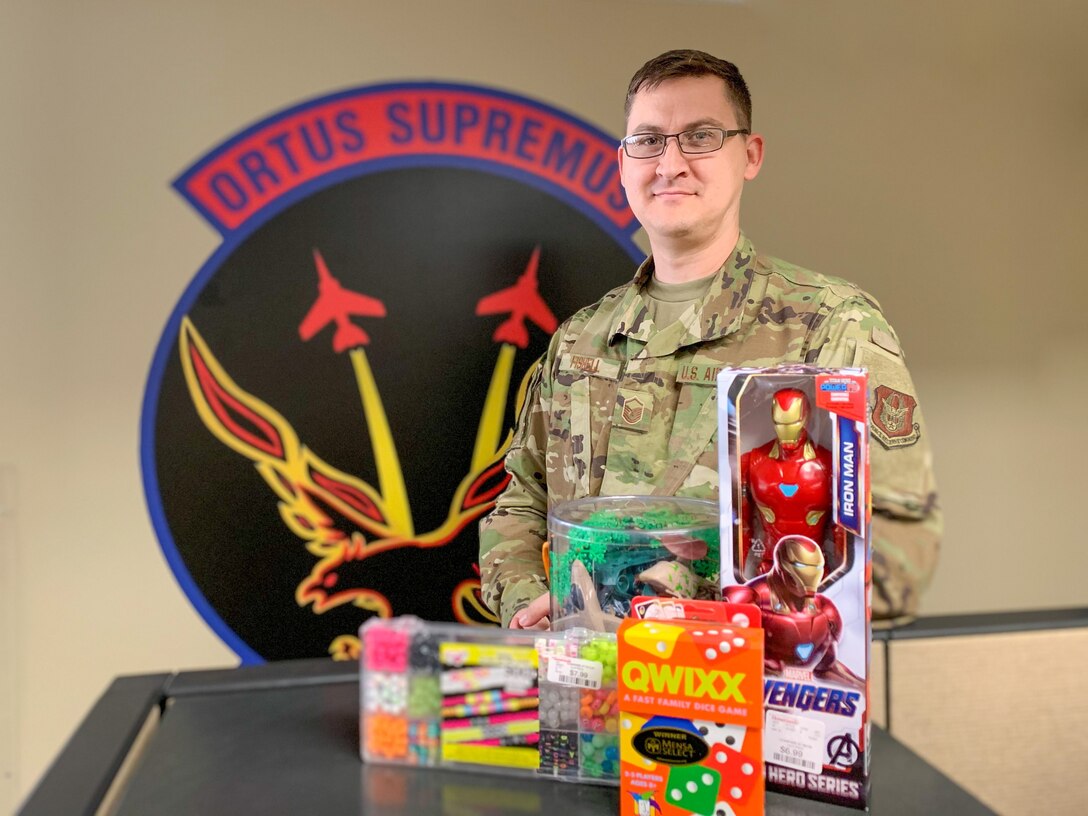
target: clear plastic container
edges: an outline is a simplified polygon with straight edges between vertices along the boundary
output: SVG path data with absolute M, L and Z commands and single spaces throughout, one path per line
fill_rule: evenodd
M 618 785 L 619 775 L 617 648 L 615 635 L 573 628 L 560 633 L 508 630 L 426 622 L 409 616 L 391 619 L 373 618 L 360 627 L 360 755 L 368 763 L 411 765 L 487 771 L 522 776 L 536 775 L 567 782 Z
M 538 773 L 539 705 L 537 640 L 541 633 L 431 623 L 409 616 L 391 619 L 373 618 L 361 626 L 360 685 L 360 753 L 365 762 L 466 768 L 528 775 Z
M 617 675 L 617 647 L 615 635 L 576 628 L 537 639 L 540 659 L 540 773 L 560 780 L 609 785 L 619 784 L 619 709 Z
M 548 515 L 552 629 L 557 630 L 580 627 L 599 632 L 614 632 L 629 611 L 632 598 L 641 595 L 720 600 L 720 533 L 718 504 L 710 501 L 674 497 L 624 496 L 583 498 L 557 505 Z

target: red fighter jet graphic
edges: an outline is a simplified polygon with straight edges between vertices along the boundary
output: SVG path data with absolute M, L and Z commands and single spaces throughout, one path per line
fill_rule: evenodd
M 299 326 L 299 335 L 303 341 L 309 341 L 330 322 L 335 322 L 336 330 L 333 339 L 333 350 L 338 353 L 354 347 L 369 344 L 369 337 L 363 329 L 348 320 L 351 315 L 370 317 L 383 317 L 387 314 L 384 304 L 377 299 L 345 289 L 336 278 L 331 275 L 319 250 L 314 249 L 313 253 L 318 275 L 318 298 Z
M 476 315 L 487 315 L 509 313 L 510 317 L 499 325 L 493 335 L 493 341 L 512 344 L 523 349 L 529 345 L 529 334 L 525 324 L 526 317 L 544 331 L 550 334 L 557 328 L 557 320 L 539 293 L 537 272 L 540 252 L 538 245 L 533 251 L 525 270 L 514 285 L 482 298 L 476 306 Z
M 395 442 L 364 346 L 371 338 L 348 319 L 352 316 L 385 316 L 385 307 L 379 300 L 345 289 L 330 273 L 319 250 L 313 253 L 319 280 L 318 298 L 298 327 L 301 339 L 310 340 L 332 321 L 336 324 L 332 348 L 350 359 L 360 395 L 378 478 L 377 487 L 330 465 L 300 439 L 287 418 L 233 380 L 187 317 L 179 334 L 179 352 L 191 398 L 206 427 L 225 445 L 251 460 L 278 498 L 281 519 L 318 561 L 296 588 L 295 601 L 318 616 L 347 603 L 377 616 L 395 615 L 394 603 L 370 586 L 372 559 L 405 548 L 442 548 L 489 510 L 509 479 L 502 462 L 513 435 L 504 424 L 517 344 L 529 342 L 525 319 L 551 332 L 557 321 L 537 291 L 537 270 L 540 251 L 537 247 L 514 286 L 481 299 L 477 307 L 479 314 L 510 313 L 493 335 L 500 349 L 481 413 L 469 469 L 451 497 L 447 518 L 439 527 L 424 533 L 417 532 Z M 496 623 L 496 617 L 481 603 L 478 571 L 460 582 L 449 598 L 455 619 L 463 623 Z M 328 648 L 336 659 L 356 659 L 359 641 L 353 634 L 337 636 Z M 532 367 L 526 371 L 515 394 L 514 413 L 521 411 Z

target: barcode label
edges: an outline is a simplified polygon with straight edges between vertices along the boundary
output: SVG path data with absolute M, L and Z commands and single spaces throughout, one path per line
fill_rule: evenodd
M 592 689 L 600 689 L 602 680 L 603 668 L 600 662 L 578 658 L 564 657 L 552 657 L 548 662 L 547 681 L 560 685 Z
M 766 761 L 808 772 L 818 772 L 822 770 L 823 749 L 825 741 L 825 724 L 818 720 L 770 710 L 766 715 L 764 738 L 764 756 Z
M 817 771 L 817 766 L 815 762 L 778 752 L 773 752 L 771 755 L 764 758 L 777 764 L 790 765 L 800 769 L 815 772 Z

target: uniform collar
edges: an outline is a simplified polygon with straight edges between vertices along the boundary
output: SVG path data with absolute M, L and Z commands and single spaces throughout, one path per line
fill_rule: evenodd
M 701 301 L 679 321 L 658 331 L 649 317 L 648 310 L 641 293 L 653 271 L 653 257 L 649 257 L 640 265 L 631 284 L 626 290 L 617 306 L 609 334 L 610 346 L 619 335 L 646 343 L 645 356 L 666 356 L 683 347 L 724 337 L 737 329 L 741 320 L 754 265 L 755 250 L 750 240 L 741 232 L 735 249 L 715 273 L 714 278 Z

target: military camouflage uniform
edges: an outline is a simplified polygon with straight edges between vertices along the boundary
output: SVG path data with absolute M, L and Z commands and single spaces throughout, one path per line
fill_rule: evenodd
M 870 376 L 874 617 L 912 615 L 935 566 L 941 525 L 924 422 L 914 400 L 915 392 L 895 335 L 874 299 L 853 285 L 757 253 L 743 234 L 733 254 L 717 273 L 705 296 L 676 322 L 657 329 L 650 320 L 640 291 L 652 272 L 652 258 L 640 267 L 633 282 L 609 292 L 597 303 L 576 313 L 559 328 L 531 381 L 505 465 L 513 479 L 480 529 L 483 598 L 507 626 L 514 614 L 547 589 L 541 554 L 549 505 L 592 495 L 676 495 L 716 500 L 719 491 L 715 373 L 719 367 L 801 362 L 830 367 L 865 366 Z

